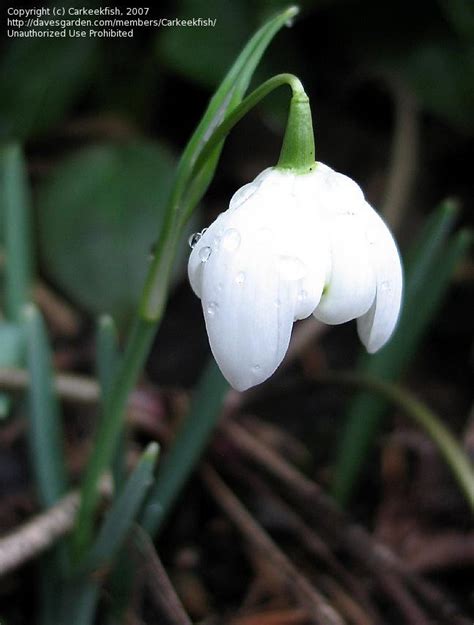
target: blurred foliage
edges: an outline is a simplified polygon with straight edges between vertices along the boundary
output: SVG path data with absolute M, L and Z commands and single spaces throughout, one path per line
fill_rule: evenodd
M 116 319 L 124 322 L 134 309 L 140 294 L 152 246 L 157 237 L 164 218 L 165 204 L 174 174 L 174 160 L 167 149 L 156 143 L 142 141 L 127 145 L 107 144 L 85 148 L 61 162 L 44 181 L 38 192 L 38 214 L 41 251 L 47 274 L 75 301 L 90 311 L 97 313 L 112 311 Z
M 73 103 L 89 79 L 96 43 L 93 39 L 45 38 L 14 39 L 10 44 L 0 63 L 0 91 L 2 95 L 0 102 L 0 139 L 25 139 L 41 133 L 60 121 L 65 112 Z

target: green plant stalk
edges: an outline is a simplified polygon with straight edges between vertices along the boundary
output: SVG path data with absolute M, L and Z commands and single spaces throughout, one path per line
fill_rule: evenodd
M 0 148 L 0 202 L 5 218 L 5 241 L 6 257 L 5 290 L 7 315 L 11 321 L 20 321 L 23 307 L 30 299 L 33 270 L 30 213 L 30 200 L 25 165 L 20 147 L 14 143 Z
M 58 403 L 54 393 L 51 360 L 45 327 L 41 315 L 33 305 L 29 304 L 24 308 L 23 323 L 26 341 L 27 361 L 31 381 L 29 386 L 28 397 L 30 421 L 28 431 L 28 435 L 34 474 L 39 496 L 42 506 L 46 508 L 52 506 L 65 494 L 67 486 L 66 468 L 63 450 L 63 438 Z
M 118 442 L 122 426 L 123 414 L 129 394 L 135 385 L 139 374 L 142 369 L 156 330 L 156 324 L 139 319 L 135 324 L 128 342 L 124 356 L 110 392 L 106 398 L 103 415 L 100 421 L 95 440 L 95 444 L 88 462 L 81 492 L 81 501 L 76 524 L 72 539 L 73 558 L 77 562 L 90 542 L 94 520 L 94 514 L 98 498 L 97 485 L 100 477 L 111 461 Z
M 200 381 L 190 409 L 176 438 L 171 448 L 160 466 L 156 480 L 147 498 L 140 524 L 151 536 L 156 535 L 185 483 L 202 453 L 216 424 L 224 397 L 229 387 L 213 359 L 208 365 Z
M 98 498 L 97 486 L 100 476 L 110 463 L 118 442 L 122 426 L 123 414 L 128 396 L 134 385 L 143 366 L 155 332 L 161 319 L 167 294 L 169 275 L 180 230 L 175 225 L 182 210 L 182 198 L 191 173 L 192 166 L 210 135 L 227 111 L 242 99 L 254 70 L 270 41 L 279 29 L 299 11 L 295 7 L 291 7 L 263 26 L 248 43 L 212 99 L 208 108 L 183 154 L 168 205 L 167 218 L 158 241 L 154 258 L 151 262 L 136 320 L 123 360 L 116 375 L 97 430 L 95 442 L 82 484 L 80 506 L 72 539 L 72 554 L 77 563 L 90 542 L 94 520 L 94 514 Z M 208 165 L 208 174 L 204 179 L 203 194 L 210 181 L 216 162 L 215 157 Z M 152 310 L 148 309 L 148 301 L 153 301 Z
M 110 315 L 102 315 L 99 319 L 97 329 L 97 345 L 96 350 L 97 356 L 96 367 L 100 388 L 101 398 L 100 403 L 103 411 L 106 402 L 106 398 L 111 389 L 115 373 L 119 363 L 119 358 L 118 335 L 116 326 L 113 319 Z M 125 459 L 125 432 L 121 432 L 120 439 L 114 457 L 112 465 L 112 469 L 114 489 L 114 495 L 118 492 L 125 479 L 126 474 Z
M 159 447 L 157 443 L 150 443 L 145 450 L 136 466 L 128 478 L 120 495 L 116 497 L 101 526 L 92 545 L 67 585 L 69 595 L 68 601 L 61 606 L 62 621 L 76 625 L 88 625 L 93 622 L 97 601 L 99 597 L 100 581 L 92 574 L 102 567 L 109 566 L 119 550 L 123 548 L 126 539 L 134 523 L 139 510 L 152 481 L 153 472 L 159 452 Z M 71 614 L 76 615 L 75 620 L 71 620 Z
M 67 474 L 63 450 L 62 424 L 59 411 L 59 405 L 55 395 L 50 353 L 46 331 L 41 315 L 33 305 L 24 306 L 23 319 L 23 328 L 26 345 L 26 357 L 30 379 L 28 390 L 29 417 L 28 440 L 34 478 L 40 502 L 45 509 L 54 505 L 67 490 Z M 54 598 L 57 594 L 59 579 L 67 571 L 69 560 L 65 542 L 61 541 L 51 552 L 43 556 L 40 563 L 40 597 L 39 622 L 43 625 L 49 625 L 56 622 L 56 613 L 57 605 Z
M 299 79 L 292 74 L 284 73 L 272 77 L 257 88 L 229 113 L 222 122 L 212 133 L 191 168 L 190 177 L 199 180 L 199 173 L 216 151 L 233 127 L 264 98 L 277 88 L 286 85 L 290 86 L 293 95 L 290 106 L 289 120 L 278 167 L 285 169 L 289 168 L 300 171 L 308 171 L 314 164 L 314 141 L 309 100 Z M 169 226 L 168 238 L 161 248 L 161 255 L 155 257 L 146 282 L 140 309 L 143 317 L 151 320 L 160 318 L 166 302 L 169 279 L 176 251 L 176 243 L 183 227 L 200 198 L 201 189 L 192 184 L 182 204 L 182 211 L 173 210 L 174 220 Z M 300 149 L 295 147 L 299 140 L 302 145 Z M 172 200 L 172 204 L 177 200 Z
M 315 166 L 315 153 L 314 136 L 311 111 L 309 99 L 303 91 L 294 93 L 291 101 L 288 119 L 283 143 L 279 160 L 277 164 L 277 169 L 287 170 L 301 174 L 309 173 Z
M 351 373 L 340 372 L 322 376 L 322 381 L 339 384 L 346 384 L 374 392 L 396 405 L 402 410 L 425 431 L 436 445 L 448 465 L 465 496 L 470 508 L 474 513 L 474 466 L 462 448 L 451 433 L 444 425 L 439 417 L 408 391 L 395 384 L 361 373 Z

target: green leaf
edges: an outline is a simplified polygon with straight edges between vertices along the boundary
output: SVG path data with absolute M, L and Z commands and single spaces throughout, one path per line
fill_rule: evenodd
M 54 389 L 53 376 L 50 351 L 46 331 L 42 317 L 34 305 L 30 304 L 24 308 L 23 320 L 26 343 L 27 362 L 30 379 L 30 384 L 28 388 L 29 420 L 28 437 L 35 481 L 41 503 L 45 507 L 49 507 L 55 504 L 66 491 L 67 475 L 63 449 L 62 427 L 58 402 Z
M 166 149 L 155 143 L 141 142 L 123 145 L 110 144 L 87 148 L 73 155 L 58 166 L 40 189 L 38 201 L 41 256 L 47 273 L 72 299 L 93 313 L 112 312 L 119 323 L 123 323 L 135 309 L 149 262 L 150 250 L 162 226 L 166 202 L 173 173 L 174 160 Z M 187 252 L 187 246 L 182 245 L 183 253 Z
M 5 288 L 6 311 L 10 319 L 19 321 L 23 307 L 30 298 L 30 294 L 32 283 L 32 250 L 30 216 L 31 211 L 29 189 L 26 172 L 26 167 L 20 147 L 14 143 L 0 147 L 0 209 L 5 230 L 4 241 L 6 253 Z
M 148 497 L 140 525 L 152 536 L 158 531 L 182 489 L 199 460 L 213 432 L 219 416 L 224 397 L 230 386 L 223 377 L 214 360 L 207 366 L 196 390 L 191 407 L 173 444 L 160 467 L 156 481 Z
M 411 258 L 406 279 L 405 298 L 398 326 L 389 344 L 372 357 L 364 354 L 359 363 L 359 371 L 370 373 L 382 380 L 393 381 L 399 379 L 412 360 L 423 337 L 436 313 L 449 286 L 454 269 L 468 248 L 471 235 L 462 231 L 448 241 L 449 231 L 454 219 L 455 209 L 451 201 L 446 201 L 434 214 L 408 256 Z M 384 398 L 367 392 L 359 392 L 352 398 L 346 416 L 347 420 L 337 454 L 333 492 L 340 503 L 347 503 L 352 492 L 368 452 L 378 431 L 387 403 Z
M 111 315 L 102 315 L 99 319 L 97 331 L 97 375 L 101 391 L 102 401 L 103 401 L 110 389 L 116 368 L 118 364 L 119 354 L 117 329 Z
M 59 122 L 89 77 L 96 43 L 92 38 L 51 38 L 20 38 L 11 40 L 0 65 L 0 137 L 22 139 L 45 132 L 52 124 Z
M 24 363 L 24 336 L 22 328 L 20 324 L 0 321 L 0 368 L 17 367 Z M 1 392 L 0 395 L 0 419 L 5 418 L 9 413 L 11 402 L 10 396 L 6 393 Z
M 92 546 L 81 567 L 85 570 L 93 570 L 109 562 L 121 547 L 135 519 L 147 492 L 152 482 L 152 477 L 159 451 L 158 443 L 150 443 L 126 483 L 122 492 L 113 504 L 104 521 Z

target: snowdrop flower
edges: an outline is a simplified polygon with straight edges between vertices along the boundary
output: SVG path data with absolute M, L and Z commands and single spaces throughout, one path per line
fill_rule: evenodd
M 328 324 L 340 324 L 356 318 L 360 339 L 371 354 L 388 342 L 396 324 L 401 304 L 402 272 L 398 250 L 386 225 L 364 198 L 362 191 L 353 180 L 317 162 L 307 174 L 278 168 L 267 168 L 252 182 L 235 193 L 228 209 L 220 215 L 209 228 L 193 238 L 188 270 L 191 286 L 202 302 L 206 326 L 213 354 L 223 374 L 233 387 L 241 391 L 260 383 L 272 375 L 283 359 L 288 347 L 294 321 L 311 315 Z

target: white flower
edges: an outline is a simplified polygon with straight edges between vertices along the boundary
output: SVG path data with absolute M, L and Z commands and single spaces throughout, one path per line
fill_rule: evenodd
M 287 350 L 294 321 L 312 315 L 327 324 L 339 324 L 356 318 L 360 338 L 370 353 L 377 351 L 390 337 L 396 324 L 401 304 L 402 272 L 398 251 L 390 232 L 380 217 L 365 200 L 362 191 L 354 181 L 318 162 L 311 172 L 304 175 L 274 168 L 266 169 L 251 183 L 238 190 L 231 200 L 229 209 L 220 215 L 195 243 L 189 259 L 189 277 L 193 290 L 201 299 L 212 352 L 222 372 L 233 387 L 241 391 L 265 381 L 277 369 Z

